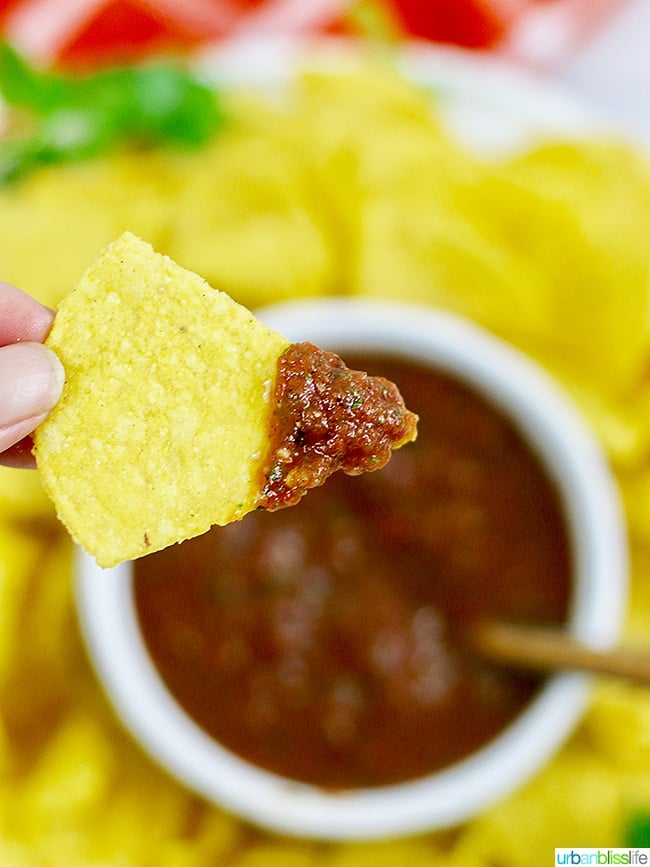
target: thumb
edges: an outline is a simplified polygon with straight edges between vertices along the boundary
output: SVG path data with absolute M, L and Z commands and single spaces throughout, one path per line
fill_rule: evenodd
M 44 418 L 60 397 L 64 381 L 63 367 L 54 353 L 42 344 L 33 342 L 14 343 L 0 348 L 0 451 L 5 450 L 31 432 Z

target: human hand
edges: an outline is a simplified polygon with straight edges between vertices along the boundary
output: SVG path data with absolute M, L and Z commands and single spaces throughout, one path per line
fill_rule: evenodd
M 52 311 L 18 289 L 0 282 L 0 464 L 11 466 L 34 467 L 34 461 L 31 451 L 32 446 L 30 434 L 59 399 L 64 381 L 64 371 L 56 355 L 42 344 L 50 329 L 54 315 Z

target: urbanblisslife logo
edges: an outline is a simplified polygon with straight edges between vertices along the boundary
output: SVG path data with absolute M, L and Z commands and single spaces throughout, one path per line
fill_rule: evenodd
M 635 849 L 625 848 L 555 848 L 555 865 L 650 865 L 650 848 L 639 848 Z

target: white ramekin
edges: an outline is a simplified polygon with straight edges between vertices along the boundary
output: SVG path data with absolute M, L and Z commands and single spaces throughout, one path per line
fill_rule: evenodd
M 128 562 L 108 571 L 99 569 L 90 555 L 78 552 L 76 589 L 81 625 L 94 666 L 121 720 L 150 755 L 184 784 L 219 805 L 260 826 L 286 834 L 331 840 L 385 838 L 458 824 L 519 787 L 551 757 L 577 723 L 588 695 L 589 679 L 578 672 L 552 676 L 524 712 L 494 740 L 472 756 L 440 772 L 412 782 L 377 789 L 332 793 L 278 777 L 248 764 L 213 741 L 182 710 L 164 686 L 147 653 L 138 625 L 131 589 L 132 568 Z M 461 318 L 427 308 L 357 299 L 324 299 L 282 304 L 258 312 L 262 319 L 293 341 L 309 340 L 344 357 L 347 351 L 377 352 L 443 368 L 481 390 L 510 415 L 545 463 L 563 498 L 576 561 L 576 576 L 568 630 L 593 648 L 606 648 L 617 641 L 625 607 L 627 564 L 625 532 L 616 490 L 600 449 L 574 408 L 549 377 L 524 356 Z

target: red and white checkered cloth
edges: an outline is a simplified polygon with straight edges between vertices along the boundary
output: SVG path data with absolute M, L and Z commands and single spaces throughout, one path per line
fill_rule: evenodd
M 381 14 L 403 35 L 497 51 L 528 63 L 547 65 L 557 63 L 590 39 L 623 4 L 625 0 L 428 0 L 237 0 L 0 0 L 0 23 L 8 40 L 31 57 L 46 61 L 73 57 L 74 49 L 107 54 L 112 49 L 137 49 L 141 45 L 181 46 L 245 35 L 272 33 L 315 33 L 349 28 L 356 19 L 355 10 L 373 8 L 375 15 Z

